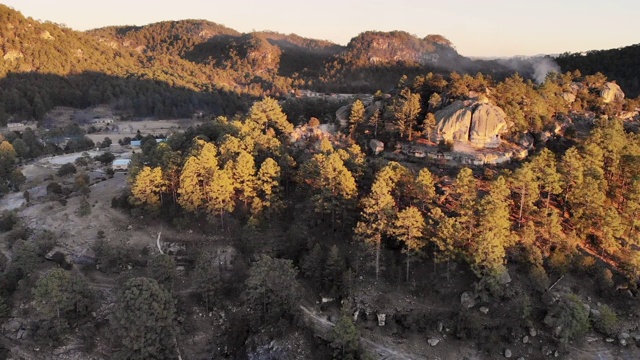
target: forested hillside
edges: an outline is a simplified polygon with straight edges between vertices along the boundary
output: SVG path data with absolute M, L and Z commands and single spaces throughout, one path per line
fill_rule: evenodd
M 599 72 L 612 79 L 616 79 L 620 85 L 630 97 L 638 97 L 640 94 L 640 76 L 638 59 L 640 58 L 640 44 L 636 44 L 616 49 L 587 51 L 586 53 L 564 53 L 555 59 L 564 71 L 573 71 L 578 70 L 585 74 L 592 74 Z

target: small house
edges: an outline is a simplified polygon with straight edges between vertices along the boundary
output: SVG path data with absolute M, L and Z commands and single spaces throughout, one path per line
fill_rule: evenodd
M 130 143 L 130 147 L 133 148 L 140 148 L 141 146 L 141 140 L 132 140 Z
M 130 159 L 117 159 L 113 161 L 112 165 L 112 169 L 115 171 L 119 170 L 123 171 L 127 171 L 128 169 L 128 167 L 131 161 Z

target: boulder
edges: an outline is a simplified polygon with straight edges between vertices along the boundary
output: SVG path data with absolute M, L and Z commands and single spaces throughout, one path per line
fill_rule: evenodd
M 504 354 L 505 358 L 511 358 L 512 356 L 512 351 L 509 349 L 505 349 Z
M 500 138 L 500 134 L 505 133 L 508 126 L 506 119 L 507 117 L 504 111 L 500 107 L 489 104 L 482 104 L 477 107 L 473 113 L 471 121 L 471 127 L 469 131 L 469 140 L 471 144 L 477 147 L 495 148 L 499 146 L 501 142 Z
M 479 308 L 479 311 L 484 314 L 487 314 L 489 312 L 489 308 L 483 306 Z
M 440 340 L 438 339 L 432 338 L 428 340 L 429 345 L 433 347 L 437 345 L 438 344 Z
M 465 291 L 461 296 L 461 306 L 464 308 L 471 308 L 476 305 L 475 297 L 473 293 L 469 291 Z
M 567 103 L 571 103 L 575 102 L 576 98 L 576 95 L 570 92 L 565 92 L 561 94 L 561 96 Z
M 378 327 L 379 326 L 385 326 L 386 320 L 386 314 L 377 314 Z
M 471 143 L 474 147 L 483 148 L 494 148 L 499 146 L 501 142 L 500 135 L 506 132 L 509 124 L 505 112 L 499 107 L 489 103 L 486 97 L 478 99 L 463 101 L 456 101 L 443 109 L 435 113 L 436 121 L 436 125 L 434 133 L 434 140 L 456 141 L 467 142 Z
M 469 133 L 469 129 L 471 125 L 472 109 L 468 102 L 456 101 L 454 103 L 435 113 L 436 121 L 436 125 L 434 133 L 438 137 L 446 141 L 468 141 Z
M 383 151 L 384 151 L 384 143 L 381 141 L 375 139 L 371 139 L 369 143 L 370 148 L 371 148 L 375 155 L 377 155 Z
M 623 100 L 625 97 L 625 95 L 621 88 L 616 83 L 608 82 L 604 84 L 603 88 L 600 93 L 600 95 L 605 103 L 610 103 L 616 100 Z
M 341 127 L 344 128 L 348 125 L 348 120 L 350 115 L 351 105 L 345 105 L 341 107 L 336 111 L 336 118 Z

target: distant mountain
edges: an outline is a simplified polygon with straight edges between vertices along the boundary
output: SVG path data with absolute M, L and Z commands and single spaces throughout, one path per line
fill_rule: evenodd
M 640 95 L 640 44 L 636 44 L 620 48 L 605 50 L 597 50 L 580 53 L 565 53 L 558 56 L 556 60 L 564 72 L 578 70 L 583 74 L 592 74 L 599 72 L 611 79 L 616 80 L 628 97 L 636 97 Z
M 335 92 L 370 92 L 392 89 L 404 74 L 410 79 L 429 72 L 447 75 L 451 72 L 474 74 L 480 71 L 499 81 L 517 71 L 525 78 L 543 77 L 551 66 L 549 58 L 475 60 L 459 55 L 453 44 L 440 34 L 420 38 L 403 31 L 380 32 L 368 31 L 355 36 L 346 47 L 327 41 L 265 31 L 243 34 L 233 29 L 205 20 L 164 21 L 143 26 L 113 26 L 82 32 L 52 23 L 35 21 L 4 5 L 0 5 L 0 123 L 6 122 L 11 115 L 26 119 L 42 119 L 47 110 L 59 105 L 81 107 L 109 103 L 126 114 L 137 116 L 188 116 L 195 111 L 232 115 L 244 109 L 251 100 L 265 95 L 281 97 L 301 88 Z M 579 69 L 584 73 L 600 71 L 617 80 L 628 94 L 635 95 L 639 93 L 637 60 L 640 49 L 638 45 L 625 48 L 581 54 L 564 54 L 557 59 L 565 69 Z
M 497 60 L 473 60 L 459 54 L 452 43 L 442 35 L 428 35 L 422 39 L 403 31 L 380 32 L 376 31 L 368 31 L 360 34 L 350 41 L 345 50 L 330 59 L 326 62 L 325 69 L 322 79 L 325 86 L 329 89 L 341 90 L 347 87 L 355 87 L 363 91 L 374 91 L 394 86 L 401 75 L 406 75 L 410 78 L 428 72 L 447 74 L 451 72 L 467 73 L 474 74 L 481 71 L 496 78 L 503 78 L 512 74 L 515 70 L 509 65 Z M 530 77 L 534 74 L 531 66 L 522 66 L 516 70 L 526 77 Z

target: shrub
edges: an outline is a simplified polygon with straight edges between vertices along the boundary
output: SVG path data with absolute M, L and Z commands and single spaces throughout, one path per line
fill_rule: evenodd
M 59 168 L 57 172 L 57 176 L 62 177 L 68 175 L 75 174 L 77 171 L 76 167 L 71 163 L 67 163 L 65 164 L 64 164 Z
M 102 154 L 94 157 L 94 160 L 101 162 L 103 165 L 107 165 L 112 163 L 115 158 L 115 155 L 110 152 L 106 152 Z
M 47 194 L 54 194 L 58 195 L 62 194 L 63 190 L 61 185 L 59 183 L 55 182 L 52 182 L 48 184 L 46 188 Z
M 617 330 L 618 320 L 617 316 L 613 310 L 607 305 L 602 305 L 599 309 L 600 315 L 593 318 L 593 326 L 595 330 L 605 335 L 610 336 L 614 336 Z
M 3 232 L 9 231 L 13 229 L 15 224 L 19 221 L 18 217 L 16 213 L 12 211 L 3 211 L 0 215 L 0 231 Z
M 590 326 L 589 319 L 589 310 L 584 305 L 577 295 L 573 294 L 568 294 L 559 302 L 559 306 L 557 312 L 557 320 L 556 324 L 561 330 L 559 335 L 561 342 L 565 344 L 570 340 L 581 336 L 588 331 Z

